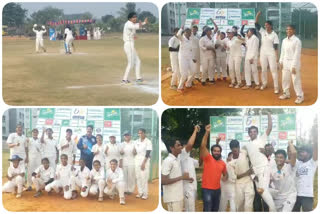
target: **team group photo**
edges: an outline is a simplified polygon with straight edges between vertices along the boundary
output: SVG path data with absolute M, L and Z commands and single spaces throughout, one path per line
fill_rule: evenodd
M 33 109 L 9 109 L 3 116 L 7 122 L 3 136 L 4 142 L 2 155 L 3 169 L 2 180 L 3 206 L 10 211 L 151 211 L 158 206 L 158 120 L 157 115 L 152 109 L 101 109 L 97 108 L 79 109 L 37 109 Z
M 311 23 L 318 18 L 316 7 L 311 3 L 244 3 L 186 3 L 167 3 L 162 10 L 162 17 L 171 12 L 175 15 L 162 19 L 162 61 L 161 65 L 162 97 L 165 103 L 171 105 L 298 105 L 310 105 L 317 101 L 317 22 Z M 309 23 L 307 29 L 305 22 Z
M 318 119 L 317 114 L 307 109 L 244 109 L 180 109 L 166 109 L 161 119 L 161 180 L 162 202 L 163 208 L 172 212 L 298 212 L 305 212 L 314 210 L 318 202 Z
M 106 105 L 110 106 L 131 105 L 151 105 L 157 102 L 159 89 L 158 74 L 158 29 L 159 16 L 157 6 L 152 3 L 52 3 L 29 3 L 6 3 L 3 8 L 2 42 L 3 50 L 3 97 L 5 102 L 10 105 Z M 13 87 L 11 82 L 16 82 Z

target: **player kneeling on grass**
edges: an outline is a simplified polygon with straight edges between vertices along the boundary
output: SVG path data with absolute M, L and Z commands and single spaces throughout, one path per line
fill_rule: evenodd
M 112 159 L 110 162 L 110 168 L 107 170 L 106 183 L 107 184 L 104 190 L 104 193 L 108 195 L 113 200 L 116 193 L 117 190 L 119 194 L 120 204 L 123 205 L 125 204 L 125 200 L 124 191 L 125 185 L 123 171 L 122 169 L 118 167 L 118 162 L 116 159 Z
M 68 157 L 66 154 L 62 154 L 60 157 L 61 162 L 62 163 L 57 166 L 56 171 L 55 180 L 51 183 L 46 186 L 45 187 L 45 191 L 49 192 L 48 193 L 52 191 L 52 189 L 55 190 L 56 193 L 63 193 L 65 199 L 71 199 L 72 195 L 71 189 L 70 186 L 70 182 L 72 174 L 72 166 L 68 164 Z
M 104 178 L 105 180 L 104 168 L 101 167 L 101 165 L 100 161 L 96 160 L 93 163 L 93 168 L 90 173 L 91 182 L 91 186 L 89 190 L 89 194 L 94 196 L 98 194 L 99 192 L 99 196 L 98 201 L 103 201 L 103 192 L 105 185 L 105 183 Z
M 15 193 L 15 189 L 17 188 L 17 193 L 16 198 L 20 198 L 21 196 L 23 186 L 25 178 L 25 170 L 24 165 L 19 165 L 20 161 L 24 159 L 21 158 L 17 155 L 13 155 L 11 159 L 8 160 L 12 162 L 9 167 L 7 176 L 8 180 L 4 185 L 2 189 L 2 192 L 13 193 Z
M 74 176 L 71 177 L 71 181 L 72 197 L 73 199 L 77 197 L 77 192 L 76 188 L 79 187 L 81 191 L 80 195 L 83 197 L 87 197 L 89 192 L 90 184 L 91 186 L 90 177 L 90 172 L 89 168 L 85 166 L 85 161 L 82 159 L 79 160 L 80 170 L 77 170 Z
M 54 181 L 54 170 L 49 164 L 49 159 L 47 158 L 43 158 L 41 162 L 42 163 L 32 174 L 32 182 L 34 185 L 36 190 L 36 194 L 33 196 L 37 198 L 38 197 L 42 194 L 41 190 L 45 189 L 46 186 Z

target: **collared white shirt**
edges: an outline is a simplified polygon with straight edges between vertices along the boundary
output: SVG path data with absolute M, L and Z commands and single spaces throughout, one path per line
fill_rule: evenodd
M 75 171 L 77 172 L 75 173 L 77 177 L 78 177 L 82 184 L 82 186 L 88 186 L 88 185 L 90 178 L 90 171 L 88 167 L 84 166 L 83 170 L 81 172 L 81 167 Z
M 35 156 L 39 155 L 40 158 L 41 156 L 41 144 L 39 138 L 35 139 L 32 137 L 30 138 L 29 139 L 28 146 L 28 150 L 29 154 Z
M 100 167 L 99 171 L 97 171 L 93 168 L 90 172 L 90 178 L 96 180 L 92 183 L 98 184 L 96 183 L 101 179 L 105 179 L 105 177 L 104 168 L 102 167 Z
M 96 144 L 93 146 L 91 151 L 94 153 L 99 152 L 99 153 L 94 155 L 93 162 L 96 160 L 99 160 L 101 165 L 103 165 L 105 162 L 105 146 L 103 144 L 99 145 L 97 144 L 99 143 Z
M 18 155 L 25 160 L 26 154 L 25 148 L 27 147 L 26 137 L 23 135 L 20 136 L 16 133 L 10 133 L 8 137 L 6 143 L 9 144 L 16 145 L 13 148 L 10 148 L 10 158 L 14 155 Z M 19 145 L 18 147 L 17 145 L 18 143 Z
M 123 33 L 123 41 L 126 42 L 134 42 L 136 31 L 137 30 L 140 28 L 139 23 L 134 23 L 128 20 L 125 24 L 124 26 Z M 142 25 L 146 24 L 143 21 Z
M 208 50 L 209 47 L 213 48 L 214 46 L 214 42 L 213 38 L 209 39 L 210 38 L 206 35 L 202 37 L 199 42 L 200 50 L 201 59 L 202 58 L 214 58 L 214 56 L 215 56 L 213 51 L 212 50 Z
M 46 30 L 35 30 L 33 27 L 33 32 L 36 33 L 36 39 L 43 39 L 43 34 L 46 33 Z
M 182 176 L 182 172 L 180 158 L 175 157 L 173 154 L 169 153 L 168 157 L 164 159 L 161 169 L 161 174 L 165 176 L 169 175 L 170 179 Z M 163 185 L 163 201 L 166 203 L 173 202 L 182 201 L 184 197 L 183 194 L 183 181 L 181 180 L 174 183 L 166 185 Z
M 180 44 L 180 43 L 179 39 L 175 36 L 173 36 L 169 39 L 168 44 L 168 46 L 173 48 L 177 48 Z
M 261 35 L 261 48 L 260 50 L 261 54 L 270 55 L 275 55 L 274 43 L 275 44 L 279 44 L 279 39 L 277 34 L 273 31 L 270 33 L 268 33 L 262 26 L 259 31 Z
M 241 48 L 243 41 L 238 38 L 235 35 L 230 41 L 228 45 L 229 45 L 230 56 L 233 57 L 242 57 L 242 48 Z
M 313 191 L 314 177 L 317 167 L 317 161 L 314 161 L 312 158 L 308 161 L 304 162 L 297 160 L 296 165 L 297 169 L 296 170 L 296 179 L 297 195 L 299 196 L 310 197 L 314 197 Z
M 200 60 L 200 51 L 199 42 L 200 38 L 197 34 L 195 35 L 192 33 L 190 38 L 192 39 L 193 50 L 195 59 L 198 60 Z
M 190 157 L 190 152 L 187 152 L 185 148 L 183 148 L 180 155 L 179 156 L 180 162 L 181 160 L 181 165 L 182 173 L 186 173 L 185 172 L 189 173 L 189 177 L 193 178 L 193 182 L 191 184 L 190 181 L 183 181 L 184 190 L 197 190 L 197 181 L 196 172 L 195 168 L 199 168 L 199 164 L 198 160 L 196 160 Z
M 135 147 L 137 154 L 135 158 L 135 159 L 142 160 L 144 159 L 148 150 L 151 150 L 152 152 L 152 145 L 151 141 L 147 138 L 146 138 L 142 141 L 141 141 L 140 137 L 139 139 L 135 141 Z
M 109 161 L 113 160 L 111 159 L 116 159 L 118 162 L 119 164 L 120 156 L 121 145 L 118 143 L 107 143 L 105 146 L 105 152 L 108 147 L 108 150 L 106 155 L 105 155 L 107 163 L 106 161 L 107 166 L 108 165 L 110 165 Z
M 217 58 L 222 57 L 226 57 L 227 55 L 226 49 L 227 45 L 227 44 L 229 40 L 228 38 L 224 38 L 222 41 L 220 38 L 217 38 L 215 43 L 218 45 L 220 45 L 214 50 L 216 50 L 216 54 Z
M 253 167 L 253 170 L 257 173 L 255 170 L 259 168 L 263 168 L 267 166 L 268 166 L 268 160 L 266 156 L 262 153 L 260 152 L 260 148 L 264 148 L 264 147 L 267 142 L 267 136 L 265 132 L 262 136 L 258 137 L 254 140 L 249 140 L 249 142 L 245 145 L 245 149 L 246 149 L 251 163 Z
M 38 174 L 36 175 L 40 174 L 40 179 L 45 182 L 49 181 L 52 177 L 53 179 L 55 175 L 54 169 L 51 167 L 49 166 L 46 170 L 43 165 L 40 165 L 34 172 Z M 32 173 L 31 171 L 30 173 Z
M 58 149 L 58 143 L 54 138 L 50 139 L 49 138 L 45 138 L 44 141 L 44 143 L 41 143 L 42 149 L 42 157 L 51 157 L 56 156 L 57 152 L 56 149 Z
M 12 165 L 11 163 L 8 169 L 8 176 L 11 177 L 12 177 L 18 174 L 25 173 L 25 167 L 23 165 L 19 164 L 17 168 L 13 167 L 13 163 Z
M 69 142 L 66 138 L 63 138 L 58 145 L 58 149 L 60 150 L 60 154 L 58 155 L 65 154 L 68 156 L 68 160 L 73 160 L 73 155 L 76 155 L 77 151 L 77 147 L 75 142 L 71 139 Z M 62 149 L 62 147 L 68 145 L 69 143 L 69 147 Z
M 121 154 L 123 166 L 133 166 L 135 165 L 134 161 L 135 155 L 133 153 L 135 147 L 135 143 L 133 141 L 127 142 L 124 141 L 122 144 L 121 150 L 125 153 L 122 155 Z
M 195 59 L 195 54 L 193 50 L 193 41 L 191 37 L 191 35 L 189 39 L 186 38 L 184 34 L 182 36 L 181 34 L 183 30 L 181 29 L 180 29 L 177 34 L 179 40 L 180 40 L 179 57 L 181 59 L 186 60 L 190 60 Z
M 247 35 L 246 38 L 246 59 L 256 59 L 258 58 L 259 50 L 259 39 L 253 34 L 249 39 Z
M 107 171 L 106 174 L 106 179 L 107 181 L 110 180 L 112 181 L 112 183 L 116 184 L 116 183 L 124 181 L 124 179 L 123 170 L 121 168 L 117 167 L 114 172 L 113 170 L 112 172 L 112 170 L 110 167 Z
M 66 39 L 69 39 L 73 38 L 72 30 L 71 30 L 67 28 L 66 27 L 64 32 L 66 35 Z
M 281 49 L 281 53 L 279 62 L 282 64 L 285 60 L 289 60 L 292 61 L 289 69 L 295 68 L 298 69 L 300 68 L 301 50 L 301 42 L 299 38 L 294 35 L 293 35 L 289 38 L 287 37 L 283 40 Z
M 247 151 L 242 149 L 241 149 L 239 153 L 239 155 L 237 159 L 232 159 L 232 162 L 231 160 L 230 165 L 234 168 L 234 172 L 236 176 L 238 176 L 248 171 L 250 167 L 249 166 L 249 159 L 247 155 Z M 243 183 L 252 182 L 250 176 L 246 176 L 239 179 L 236 179 L 236 183 Z
M 70 179 L 72 175 L 72 169 L 71 171 L 72 166 L 69 164 L 65 165 L 65 166 L 61 164 L 59 164 L 58 166 L 57 164 L 56 170 L 56 174 L 57 180 L 60 180 L 61 181 L 63 185 L 70 185 Z

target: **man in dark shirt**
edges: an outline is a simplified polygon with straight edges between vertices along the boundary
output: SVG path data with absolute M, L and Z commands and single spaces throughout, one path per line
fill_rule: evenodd
M 77 147 L 81 152 L 80 159 L 83 159 L 85 162 L 85 164 L 91 171 L 92 167 L 92 163 L 94 155 L 91 150 L 92 150 L 93 145 L 97 144 L 96 143 L 96 137 L 92 135 L 93 130 L 93 126 L 92 125 L 88 125 L 87 128 L 87 134 L 81 137 L 77 145 Z

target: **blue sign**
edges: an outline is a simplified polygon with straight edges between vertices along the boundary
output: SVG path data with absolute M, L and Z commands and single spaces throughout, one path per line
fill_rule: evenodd
M 55 29 L 54 28 L 50 28 L 49 31 L 49 38 L 51 41 L 55 41 L 56 40 Z

